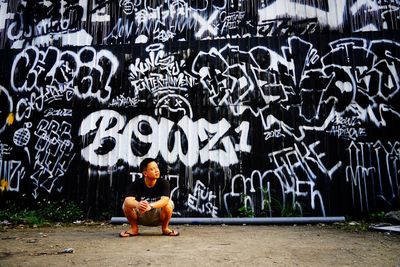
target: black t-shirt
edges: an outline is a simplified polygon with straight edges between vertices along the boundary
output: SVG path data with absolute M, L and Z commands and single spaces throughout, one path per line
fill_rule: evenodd
M 165 180 L 162 178 L 158 178 L 155 185 L 151 188 L 147 187 L 145 184 L 144 178 L 140 178 L 142 179 L 137 180 L 129 185 L 128 187 L 126 196 L 129 197 L 135 197 L 136 200 L 139 201 L 145 200 L 149 202 L 149 203 L 154 202 L 160 200 L 161 196 L 165 196 L 169 197 L 170 195 L 170 187 L 169 182 Z

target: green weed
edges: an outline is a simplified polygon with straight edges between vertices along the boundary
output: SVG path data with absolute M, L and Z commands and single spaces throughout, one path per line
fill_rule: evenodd
M 74 221 L 82 218 L 83 214 L 82 210 L 75 204 L 71 202 L 59 201 L 54 202 L 48 201 L 39 202 L 33 207 L 28 208 L 22 207 L 12 203 L 11 205 L 9 202 L 5 209 L 0 210 L 0 221 L 4 221 L 6 220 L 13 224 L 20 224 L 35 225 L 40 226 L 46 223 L 57 222 L 70 223 Z
M 239 209 L 238 207 L 239 216 L 242 217 L 254 217 L 255 215 L 253 211 L 250 207 L 246 205 L 246 200 L 247 196 L 246 194 L 242 194 L 241 197 L 241 201 L 243 204 Z
M 267 188 L 260 188 L 263 194 L 264 199 L 262 204 L 265 211 L 271 210 L 271 214 L 276 216 L 287 217 L 297 217 L 302 216 L 301 211 L 299 211 L 299 210 L 294 203 L 289 203 L 287 202 L 283 205 L 280 201 L 273 197 L 272 196 L 269 200 L 269 193 Z

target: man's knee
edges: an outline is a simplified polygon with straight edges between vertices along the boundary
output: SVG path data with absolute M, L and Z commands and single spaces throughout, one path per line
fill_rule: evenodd
M 125 205 L 125 202 L 122 206 L 122 209 L 124 213 L 130 208 L 126 208 L 128 207 Z
M 170 200 L 166 206 L 161 209 L 163 211 L 161 212 L 171 213 L 171 215 L 174 209 L 174 203 Z
M 122 209 L 125 216 L 128 217 L 133 218 L 131 219 L 136 219 L 137 217 L 137 213 L 135 208 L 131 208 L 127 205 L 125 205 L 125 201 L 123 205 L 122 204 Z

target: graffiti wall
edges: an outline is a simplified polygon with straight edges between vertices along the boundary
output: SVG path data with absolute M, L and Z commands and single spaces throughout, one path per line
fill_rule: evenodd
M 193 1 L 171 0 L 42 0 L 36 1 L 0 0 L 0 159 L 1 201 L 27 199 L 33 202 L 45 199 L 65 199 L 79 203 L 90 218 L 101 215 L 120 216 L 126 185 L 141 176 L 137 168 L 144 157 L 156 158 L 166 179 L 170 180 L 176 216 L 189 217 L 266 216 L 317 216 L 354 215 L 399 208 L 400 112 L 400 43 L 399 26 L 400 1 L 345 0 L 236 0 Z

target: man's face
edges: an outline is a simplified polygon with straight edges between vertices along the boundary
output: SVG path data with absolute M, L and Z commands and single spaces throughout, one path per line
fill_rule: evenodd
M 156 162 L 153 161 L 148 164 L 143 173 L 146 178 L 153 179 L 158 179 L 160 176 L 160 171 Z

